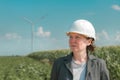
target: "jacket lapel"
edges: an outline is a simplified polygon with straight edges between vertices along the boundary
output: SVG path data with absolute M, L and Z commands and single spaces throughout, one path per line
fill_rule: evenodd
M 72 73 L 71 63 L 72 59 L 72 53 L 69 55 L 64 59 L 64 63 L 68 70 Z
M 88 55 L 87 67 L 86 80 L 92 80 L 92 72 L 91 74 L 93 66 L 93 59 L 94 61 L 95 57 L 91 55 Z

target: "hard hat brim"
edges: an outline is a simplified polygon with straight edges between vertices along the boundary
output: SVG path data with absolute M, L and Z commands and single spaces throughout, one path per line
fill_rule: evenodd
M 76 32 L 66 32 L 67 36 L 68 36 L 72 33 L 74 33 L 82 35 L 86 37 L 89 37 L 86 35 L 81 33 L 74 31 Z

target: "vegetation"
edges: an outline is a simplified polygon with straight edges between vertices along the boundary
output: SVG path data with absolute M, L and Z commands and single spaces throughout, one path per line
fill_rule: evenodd
M 50 78 L 50 73 L 52 65 L 55 59 L 58 59 L 56 58 L 64 56 L 68 54 L 69 54 L 70 51 L 68 50 L 54 50 L 50 51 L 45 51 L 39 52 L 35 52 L 26 56 L 12 56 L 0 57 L 0 80 L 49 80 Z M 106 61 L 108 69 L 109 69 L 110 75 L 110 79 L 113 80 L 119 80 L 120 78 L 120 57 L 119 59 L 120 53 L 120 46 L 111 46 L 107 47 L 97 47 L 95 51 L 92 54 L 98 57 L 102 58 Z
M 51 67 L 48 63 L 43 63 L 32 59 L 28 57 L 0 57 L 0 80 L 49 80 L 49 76 Z

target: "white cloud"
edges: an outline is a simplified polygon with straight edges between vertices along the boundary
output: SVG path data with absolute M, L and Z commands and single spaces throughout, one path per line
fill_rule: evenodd
M 115 35 L 115 39 L 116 41 L 120 41 L 120 32 L 117 32 L 116 37 Z
M 22 37 L 16 33 L 6 33 L 4 36 L 5 39 L 10 39 L 8 40 L 13 39 L 21 39 Z
M 39 27 L 37 32 L 36 33 L 37 36 L 42 37 L 49 37 L 51 34 L 51 32 L 46 31 L 46 33 L 43 29 L 43 27 Z
M 120 6 L 118 5 L 112 5 L 112 8 L 115 10 L 120 11 Z
M 104 30 L 101 31 L 101 32 L 97 34 L 97 40 L 102 40 L 100 39 L 104 40 L 103 39 L 109 40 L 110 39 L 108 33 Z
M 113 35 L 107 34 L 109 33 L 104 30 L 103 30 L 99 33 L 97 33 L 97 39 L 96 44 L 99 45 L 105 46 L 106 45 L 119 45 L 120 43 L 120 32 L 119 31 L 114 33 L 110 33 Z

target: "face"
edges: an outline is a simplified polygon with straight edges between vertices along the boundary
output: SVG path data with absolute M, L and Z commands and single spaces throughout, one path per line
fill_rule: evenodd
M 70 49 L 74 52 L 77 52 L 86 51 L 86 47 L 90 45 L 91 44 L 91 40 L 90 39 L 86 39 L 88 38 L 84 36 L 76 33 L 70 33 L 69 36 L 69 45 Z

